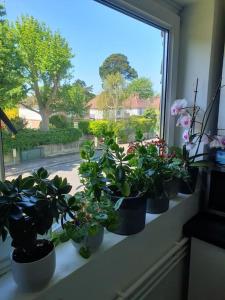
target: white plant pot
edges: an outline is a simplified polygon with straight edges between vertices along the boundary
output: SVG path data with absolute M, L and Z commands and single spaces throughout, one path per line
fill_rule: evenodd
M 78 243 L 72 240 L 71 241 L 75 248 L 79 251 L 79 250 L 83 245 L 85 248 L 89 248 L 90 252 L 92 253 L 96 251 L 100 246 L 102 243 L 104 235 L 104 229 L 102 226 L 97 233 L 97 234 L 93 236 L 89 236 L 85 237 L 81 243 Z
M 11 256 L 11 265 L 13 277 L 19 288 L 25 291 L 36 291 L 42 289 L 49 282 L 53 275 L 55 271 L 56 262 L 55 247 L 48 255 L 37 261 L 32 262 L 28 263 L 19 263 L 13 260 L 12 255 Z

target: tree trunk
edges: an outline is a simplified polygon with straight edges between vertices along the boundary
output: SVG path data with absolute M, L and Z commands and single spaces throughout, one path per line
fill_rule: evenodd
M 40 108 L 40 113 L 42 120 L 40 125 L 40 129 L 43 131 L 48 131 L 49 129 L 49 114 L 47 110 L 42 108 L 41 110 Z

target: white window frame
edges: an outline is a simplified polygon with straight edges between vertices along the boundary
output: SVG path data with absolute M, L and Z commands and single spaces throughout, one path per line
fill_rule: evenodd
M 148 0 L 144 1 L 130 0 L 93 0 L 103 4 L 150 25 L 157 28 L 168 32 L 168 40 L 167 53 L 164 53 L 164 58 L 163 71 L 166 67 L 166 74 L 163 74 L 163 88 L 161 102 L 160 135 L 166 140 L 169 145 L 174 145 L 174 133 L 175 125 L 174 118 L 171 118 L 170 113 L 170 107 L 172 102 L 176 99 L 177 83 L 178 58 L 179 50 L 180 19 L 179 14 L 181 7 L 170 0 Z

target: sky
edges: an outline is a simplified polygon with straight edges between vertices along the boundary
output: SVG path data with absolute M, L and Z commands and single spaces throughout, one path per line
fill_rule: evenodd
M 80 79 L 85 81 L 88 86 L 93 85 L 93 90 L 97 95 L 101 90 L 101 80 L 99 76 L 99 67 L 106 58 L 113 53 L 121 53 L 127 56 L 131 66 L 138 72 L 139 77 L 143 76 L 149 78 L 153 83 L 153 88 L 157 93 L 161 93 L 161 77 L 160 73 L 163 54 L 163 50 L 161 34 L 160 30 L 136 20 L 92 0 L 4 0 L 8 19 L 14 21 L 20 16 L 26 14 L 31 15 L 41 21 L 43 21 L 54 31 L 58 30 L 61 34 L 68 42 L 75 56 L 72 62 L 74 66 L 73 74 L 75 79 Z

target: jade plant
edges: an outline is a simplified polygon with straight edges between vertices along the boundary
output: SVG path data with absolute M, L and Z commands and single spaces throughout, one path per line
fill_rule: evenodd
M 132 165 L 131 162 L 135 155 L 134 153 L 129 153 L 127 154 L 124 147 L 120 147 L 116 141 L 113 132 L 108 131 L 104 133 L 104 138 L 103 153 L 99 161 L 99 165 L 100 164 L 105 174 L 106 179 L 108 183 L 107 187 L 110 193 L 113 193 L 114 195 L 122 198 L 127 197 L 134 197 L 142 195 L 146 189 L 146 173 L 141 165 Z
M 45 168 L 41 168 L 31 176 L 25 177 L 19 176 L 18 178 L 8 181 L 0 182 L 0 234 L 4 242 L 8 233 L 9 233 L 12 238 L 12 246 L 15 248 L 13 252 L 13 259 L 18 262 L 32 262 L 40 259 L 49 253 L 53 247 L 52 243 L 46 240 L 41 240 L 36 237 L 39 235 L 45 235 L 52 225 L 55 218 L 57 222 L 61 217 L 61 223 L 63 224 L 65 216 L 68 212 L 69 207 L 68 206 L 65 199 L 66 195 L 70 192 L 71 187 L 67 182 L 67 180 L 56 176 L 52 179 L 48 179 L 49 175 Z

